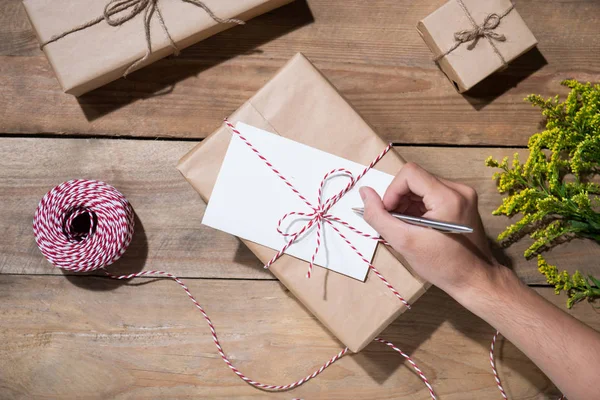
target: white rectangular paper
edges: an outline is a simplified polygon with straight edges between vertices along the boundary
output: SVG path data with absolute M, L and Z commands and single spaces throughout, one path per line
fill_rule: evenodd
M 237 135 L 233 135 L 202 221 L 206 225 L 279 251 L 286 243 L 286 239 L 276 231 L 278 220 L 285 214 L 292 211 L 309 213 L 313 212 Z M 356 176 L 364 170 L 365 166 L 242 123 L 237 123 L 236 127 L 311 204 L 317 205 L 319 185 L 327 172 L 337 168 L 345 168 Z M 315 264 L 363 281 L 368 271 L 368 266 L 333 229 L 328 223 L 323 225 L 321 245 Z M 359 216 L 350 209 L 363 206 L 358 192 L 359 186 L 370 186 L 382 196 L 393 179 L 391 175 L 372 169 L 344 196 L 328 211 L 361 231 L 376 236 L 376 232 Z M 297 239 L 285 253 L 309 262 L 316 247 L 316 223 L 309 231 Z M 377 243 L 375 240 L 358 235 L 340 224 L 335 225 L 368 260 L 372 260 Z M 349 180 L 341 175 L 329 179 L 324 190 L 324 200 L 336 194 L 346 186 Z M 300 228 L 308 221 L 291 216 L 285 222 L 281 230 L 291 232 Z

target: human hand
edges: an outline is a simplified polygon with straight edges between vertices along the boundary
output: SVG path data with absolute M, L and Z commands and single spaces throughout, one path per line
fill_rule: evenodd
M 571 399 L 588 399 L 597 394 L 596 376 L 600 366 L 600 335 L 596 331 L 555 307 L 524 284 L 507 268 L 494 261 L 477 208 L 477 196 L 472 188 L 434 176 L 415 164 L 408 163 L 400 171 L 388 188 L 382 200 L 373 189 L 366 187 L 360 189 L 365 208 L 363 217 L 396 250 L 400 252 L 418 274 L 443 290 L 472 312 L 487 321 L 535 362 L 558 386 Z M 394 212 L 471 226 L 475 232 L 468 234 L 449 234 L 403 222 L 389 215 Z
M 452 295 L 463 288 L 493 273 L 498 267 L 493 258 L 477 207 L 477 194 L 471 187 L 436 177 L 414 163 L 407 163 L 398 174 L 388 188 L 382 200 L 374 190 L 368 187 L 359 188 L 364 204 L 364 219 L 397 251 L 405 258 L 413 269 L 422 277 Z M 473 233 L 465 234 L 450 234 L 406 223 L 391 216 L 390 211 L 447 222 L 468 225 L 474 229 Z

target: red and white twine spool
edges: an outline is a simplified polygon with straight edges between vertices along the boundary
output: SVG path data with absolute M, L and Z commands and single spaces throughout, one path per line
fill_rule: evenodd
M 59 268 L 76 272 L 87 272 L 102 269 L 119 259 L 133 240 L 134 216 L 131 205 L 117 189 L 103 182 L 90 180 L 72 180 L 58 185 L 43 197 L 35 213 L 33 227 L 36 243 L 49 262 Z M 327 222 L 345 241 L 406 307 L 411 307 L 385 278 L 352 244 L 333 223 L 341 224 L 355 233 L 387 244 L 383 239 L 369 236 L 327 212 L 371 168 L 390 150 L 391 144 L 356 178 L 347 170 L 335 170 L 325 175 L 319 187 L 319 204 L 315 207 L 244 137 L 229 122 L 225 121 L 228 127 L 243 140 L 284 182 L 296 194 L 313 210 L 309 213 L 291 212 L 282 217 L 276 230 L 289 238 L 285 246 L 267 263 L 266 268 L 276 261 L 299 236 L 313 226 L 317 227 L 317 245 L 314 255 L 318 252 L 321 242 L 320 229 Z M 292 383 L 284 385 L 265 384 L 251 379 L 236 368 L 226 355 L 219 341 L 214 325 L 206 312 L 179 277 L 163 271 L 144 271 L 127 275 L 113 275 L 105 271 L 106 275 L 114 279 L 130 279 L 142 276 L 153 276 L 171 279 L 179 284 L 203 316 L 209 327 L 213 341 L 221 358 L 234 373 L 247 383 L 262 390 L 283 391 L 295 388 L 314 378 L 350 351 L 344 348 L 311 374 Z M 341 192 L 326 201 L 322 199 L 323 186 L 329 177 L 339 172 L 350 176 L 350 182 Z M 407 360 L 424 383 L 432 400 L 437 399 L 431 384 L 414 361 L 392 343 L 380 338 L 374 340 L 390 347 Z M 286 234 L 279 227 L 284 219 L 294 215 L 312 218 L 305 226 L 295 233 Z M 490 351 L 490 359 L 495 379 L 503 397 L 507 398 L 496 371 L 494 360 L 495 334 Z M 309 278 L 312 267 L 311 261 L 308 273 Z
M 36 242 L 42 253 L 53 265 L 62 269 L 78 272 L 87 272 L 106 267 L 121 257 L 130 243 L 133 235 L 134 217 L 132 207 L 123 195 L 115 188 L 103 182 L 91 180 L 71 180 L 58 185 L 46 194 L 41 200 L 34 216 L 33 227 Z

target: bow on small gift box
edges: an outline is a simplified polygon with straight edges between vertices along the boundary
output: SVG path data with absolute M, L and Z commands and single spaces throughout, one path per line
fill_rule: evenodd
M 464 92 L 491 74 L 506 67 L 510 62 L 536 45 L 537 41 L 513 5 L 509 0 L 451 0 L 417 24 L 418 31 L 435 56 L 434 60 L 453 83 L 459 92 Z
M 217 33 L 288 3 L 293 0 L 76 0 L 23 0 L 23 4 L 41 47 L 46 55 L 64 91 L 77 96 L 117 79 L 135 70 L 167 56 Z
M 461 44 L 470 42 L 466 49 L 471 50 L 477 45 L 480 38 L 486 38 L 489 42 L 493 49 L 504 65 L 508 64 L 494 43 L 494 41 L 506 41 L 506 36 L 498 33 L 495 30 L 499 25 L 502 19 L 506 16 L 514 9 L 514 5 L 512 5 L 500 15 L 495 13 L 488 14 L 481 25 L 478 25 L 462 0 L 456 0 L 467 16 L 472 24 L 474 28 L 461 30 L 454 33 L 455 43 L 450 49 L 434 58 L 437 61 L 446 56 L 459 47 Z
M 179 48 L 173 40 L 166 25 L 162 14 L 159 7 L 159 0 L 110 0 L 105 7 L 103 14 L 87 22 L 55 35 L 40 45 L 41 50 L 48 45 L 76 32 L 84 30 L 104 21 L 107 24 L 113 27 L 117 27 L 143 13 L 143 24 L 147 48 L 146 54 L 128 67 L 122 75 L 126 76 L 144 62 L 145 62 L 152 53 L 152 48 L 151 23 L 155 15 L 176 56 L 179 55 Z M 246 22 L 233 18 L 223 19 L 219 17 L 201 0 L 180 0 L 199 7 L 205 11 L 215 22 L 223 24 L 231 23 L 243 25 Z

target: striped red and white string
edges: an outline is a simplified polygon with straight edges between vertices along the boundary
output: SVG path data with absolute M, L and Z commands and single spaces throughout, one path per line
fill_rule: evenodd
M 307 278 L 310 278 L 314 264 L 314 260 L 321 246 L 321 230 L 324 223 L 329 223 L 334 230 L 360 258 L 409 310 L 411 306 L 391 284 L 333 223 L 339 223 L 359 235 L 386 243 L 379 237 L 372 236 L 357 229 L 346 222 L 328 213 L 329 209 L 335 205 L 339 200 L 355 186 L 357 182 L 381 160 L 392 148 L 392 143 L 388 144 L 378 156 L 355 177 L 351 172 L 343 168 L 335 169 L 326 173 L 320 183 L 318 189 L 318 205 L 311 204 L 306 197 L 299 192 L 294 186 L 248 139 L 227 120 L 225 120 L 226 126 L 256 154 L 283 182 L 294 193 L 313 211 L 308 213 L 293 211 L 286 214 L 278 221 L 277 232 L 289 237 L 286 243 L 272 258 L 264 267 L 268 268 L 283 255 L 288 248 L 304 233 L 316 224 L 316 245 L 308 267 Z M 323 190 L 328 180 L 339 173 L 349 178 L 348 184 L 339 192 L 327 200 L 323 200 Z M 284 233 L 281 229 L 281 225 L 284 220 L 294 215 L 309 219 L 307 223 L 292 234 Z
M 54 265 L 62 269 L 77 272 L 87 272 L 96 270 L 110 265 L 121 257 L 131 242 L 134 228 L 134 215 L 130 204 L 120 192 L 113 187 L 102 182 L 93 180 L 72 180 L 58 185 L 46 194 L 40 202 L 34 216 L 33 227 L 36 242 L 43 255 Z
M 117 189 L 103 182 L 90 180 L 72 180 L 61 184 L 49 191 L 41 200 L 34 216 L 33 227 L 36 242 L 42 253 L 52 264 L 61 269 L 78 272 L 86 272 L 101 270 L 112 279 L 125 280 L 145 276 L 151 276 L 172 279 L 180 286 L 203 316 L 209 327 L 213 341 L 221 358 L 236 375 L 249 384 L 260 389 L 271 391 L 286 391 L 299 386 L 314 378 L 350 351 L 347 346 L 312 373 L 294 382 L 284 385 L 265 384 L 251 379 L 237 368 L 225 353 L 217 335 L 215 327 L 207 313 L 182 280 L 168 272 L 151 270 L 125 275 L 113 275 L 103 269 L 120 258 L 130 244 L 134 226 L 133 210 L 129 202 Z M 374 340 L 388 345 L 405 357 L 427 386 L 432 398 L 436 399 L 434 392 L 426 377 L 411 358 L 387 341 L 378 338 Z
M 350 351 L 344 348 L 312 373 L 292 383 L 284 385 L 265 384 L 251 379 L 235 367 L 223 350 L 212 321 L 204 309 L 181 280 L 168 272 L 151 270 L 125 275 L 113 275 L 103 269 L 120 258 L 131 242 L 134 226 L 134 214 L 130 203 L 117 189 L 103 182 L 90 180 L 72 180 L 59 185 L 47 193 L 40 202 L 34 216 L 33 227 L 36 242 L 43 255 L 56 267 L 75 272 L 85 272 L 101 270 L 110 278 L 124 280 L 145 276 L 152 276 L 172 279 L 180 286 L 203 316 L 209 327 L 213 341 L 221 358 L 238 377 L 254 387 L 269 391 L 285 391 L 299 386 L 314 378 Z M 391 148 L 391 143 L 356 177 L 349 171 L 342 169 L 332 170 L 323 177 L 318 189 L 318 205 L 313 205 L 229 122 L 225 121 L 230 130 L 248 145 L 251 150 L 309 207 L 310 212 L 296 211 L 289 212 L 280 219 L 277 230 L 289 240 L 264 267 L 269 267 L 305 232 L 316 226 L 316 246 L 306 277 L 310 277 L 315 257 L 321 245 L 321 231 L 324 224 L 329 224 L 334 230 L 354 251 L 408 309 L 409 304 L 373 265 L 354 247 L 349 239 L 334 224 L 340 224 L 356 234 L 386 243 L 380 238 L 372 236 L 360 231 L 344 221 L 328 213 L 332 206 L 348 192 Z M 377 337 L 375 341 L 387 345 L 406 359 L 423 382 L 433 400 L 437 399 L 432 386 L 422 371 L 411 358 L 392 343 Z M 345 188 L 329 199 L 323 199 L 323 189 L 329 178 L 339 174 L 347 176 L 349 181 Z M 296 216 L 308 219 L 305 225 L 293 233 L 284 232 L 281 227 L 284 220 Z M 490 351 L 490 360 L 497 385 L 503 397 L 507 398 L 498 376 L 494 361 L 494 347 L 498 333 L 495 334 Z

